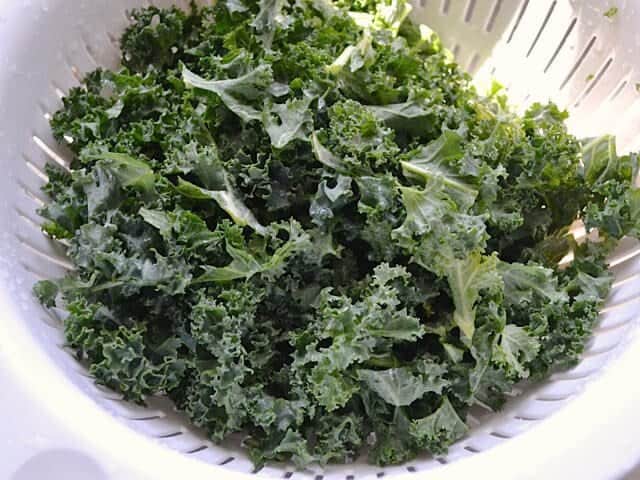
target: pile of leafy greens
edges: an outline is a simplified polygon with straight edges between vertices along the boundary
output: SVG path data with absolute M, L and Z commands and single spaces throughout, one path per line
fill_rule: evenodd
M 498 87 L 483 97 L 429 29 L 406 20 L 411 7 L 403 0 L 219 0 L 215 6 L 184 11 L 151 7 L 132 12 L 132 24 L 121 37 L 122 67 L 119 71 L 97 70 L 87 75 L 82 86 L 71 90 L 51 122 L 53 132 L 74 154 L 70 172 L 50 166 L 45 191 L 52 200 L 41 210 L 46 234 L 64 242 L 76 270 L 64 280 L 38 282 L 34 290 L 45 306 L 64 305 L 66 341 L 89 366 L 96 381 L 141 404 L 151 395 L 166 395 L 216 442 L 241 431 L 255 464 L 292 459 L 298 466 L 350 461 L 365 451 L 371 462 L 382 465 L 403 462 L 426 450 L 438 456 L 466 432 L 466 413 L 475 403 L 498 410 L 515 383 L 576 363 L 612 283 L 604 260 L 620 237 L 640 235 L 640 190 L 632 186 L 639 169 L 637 155 L 617 156 L 612 136 L 579 141 L 565 130 L 566 113 L 551 104 L 533 104 L 522 116 L 513 112 Z M 579 218 L 590 235 L 578 243 L 568 229 Z

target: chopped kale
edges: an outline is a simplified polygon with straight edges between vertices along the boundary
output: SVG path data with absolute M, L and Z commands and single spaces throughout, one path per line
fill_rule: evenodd
M 633 186 L 638 173 L 638 155 L 618 155 L 612 136 L 578 141 L 564 127 L 567 114 L 552 104 L 534 104 L 521 116 L 511 110 L 499 88 L 480 96 L 431 30 L 411 24 L 406 0 L 219 0 L 214 6 L 189 10 L 148 8 L 131 12 L 132 23 L 121 37 L 122 66 L 118 71 L 96 70 L 69 92 L 51 122 L 54 135 L 75 153 L 70 172 L 50 167 L 43 230 L 52 238 L 65 240 L 75 271 L 65 279 L 40 281 L 33 290 L 45 307 L 59 305 L 70 312 L 63 324 L 67 343 L 89 366 L 96 381 L 141 404 L 150 395 L 166 395 L 216 442 L 241 431 L 254 463 L 291 460 L 298 465 L 351 461 L 366 448 L 371 462 L 381 465 L 406 461 L 424 450 L 439 455 L 466 433 L 467 410 L 476 403 L 499 409 L 515 382 L 576 364 L 612 283 L 604 259 L 619 238 L 640 235 L 640 190 Z M 579 244 L 568 230 L 579 219 L 591 234 Z M 557 262 L 571 252 L 573 260 L 561 268 Z

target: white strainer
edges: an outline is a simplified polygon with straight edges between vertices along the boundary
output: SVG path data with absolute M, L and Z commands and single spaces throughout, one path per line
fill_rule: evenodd
M 617 281 L 581 364 L 538 385 L 522 387 L 501 413 L 478 411 L 469 419 L 471 433 L 451 448 L 447 456 L 438 460 L 425 456 L 402 466 L 382 468 L 359 463 L 300 472 L 287 465 L 273 465 L 256 472 L 236 440 L 220 447 L 212 444 L 161 400 L 151 398 L 147 409 L 122 402 L 115 393 L 95 386 L 82 366 L 65 350 L 58 317 L 42 309 L 32 297 L 31 286 L 37 279 L 63 276 L 71 266 L 65 259 L 65 246 L 49 241 L 40 231 L 36 208 L 46 201 L 39 189 L 45 180 L 44 163 L 54 161 L 65 167 L 68 156 L 50 137 L 48 116 L 60 107 L 60 97 L 87 72 L 99 66 L 115 67 L 118 56 L 117 38 L 128 21 L 126 11 L 150 2 L 135 0 L 0 0 L 0 278 L 0 479 L 22 480 L 45 479 L 135 480 L 144 478 L 177 480 L 285 478 L 315 480 L 357 480 L 380 477 L 409 480 L 419 478 L 609 478 L 621 476 L 640 456 L 640 408 L 640 383 L 637 372 L 640 361 L 640 337 L 635 333 L 640 303 L 640 245 L 625 239 L 610 260 Z M 639 149 L 640 87 L 640 1 L 630 0 L 421 0 L 414 5 L 414 18 L 436 29 L 464 67 L 481 79 L 494 76 L 509 88 L 511 101 L 518 104 L 551 99 L 572 111 L 571 128 L 577 136 L 616 133 L 620 151 Z M 618 14 L 605 17 L 604 12 L 615 5 Z M 162 0 L 157 4 L 185 3 Z

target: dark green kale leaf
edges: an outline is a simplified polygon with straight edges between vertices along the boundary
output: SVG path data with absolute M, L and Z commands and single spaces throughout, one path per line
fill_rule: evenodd
M 429 450 L 436 454 L 447 452 L 442 449 L 442 445 L 450 444 L 464 435 L 468 428 L 464 422 L 459 416 L 447 397 L 444 397 L 441 405 L 429 416 L 413 421 L 410 428 L 410 433 L 416 440 L 421 447 Z
M 270 65 L 264 64 L 237 78 L 218 80 L 205 80 L 192 72 L 187 68 L 183 66 L 182 77 L 184 82 L 187 87 L 195 88 L 212 92 L 216 94 L 231 112 L 237 115 L 245 122 L 261 119 L 261 109 L 254 107 L 251 103 L 261 100 L 273 81 Z
M 616 154 L 615 139 L 608 135 L 584 143 L 582 158 L 584 166 L 583 177 L 590 191 L 584 214 L 584 221 L 587 229 L 596 228 L 603 234 L 618 239 L 625 235 L 637 235 L 640 231 L 640 188 L 629 188 L 638 177 L 639 163 L 637 154 L 631 154 L 620 157 Z
M 308 387 L 321 406 L 331 411 L 344 406 L 359 389 L 356 379 L 356 372 L 350 372 L 355 365 L 368 362 L 374 356 L 400 341 L 415 341 L 425 333 L 418 320 L 405 307 L 401 307 L 400 292 L 392 284 L 397 280 L 407 284 L 411 275 L 403 268 L 380 264 L 374 271 L 374 276 L 363 292 L 364 298 L 353 299 L 345 295 L 333 295 L 330 289 L 324 289 L 319 295 L 315 321 L 305 332 L 294 335 L 293 342 L 297 351 L 293 365 L 294 370 Z M 328 341 L 329 345 L 325 347 L 323 343 Z
M 423 363 L 419 365 L 422 371 L 415 375 L 408 367 L 401 367 L 384 370 L 370 370 L 362 369 L 358 371 L 358 378 L 367 385 L 369 389 L 377 394 L 388 403 L 397 407 L 410 405 L 417 400 L 421 399 L 426 393 L 432 392 L 440 395 L 443 389 L 449 383 L 442 377 L 446 371 L 444 367 L 437 364 Z

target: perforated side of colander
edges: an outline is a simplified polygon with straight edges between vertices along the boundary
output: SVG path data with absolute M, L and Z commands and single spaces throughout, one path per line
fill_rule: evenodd
M 64 370 L 77 387 L 126 425 L 183 454 L 236 471 L 274 478 L 329 480 L 389 476 L 402 472 L 422 472 L 488 449 L 522 432 L 567 404 L 616 352 L 637 318 L 640 296 L 640 244 L 625 239 L 610 260 L 616 282 L 598 326 L 579 366 L 557 374 L 541 385 L 521 386 L 502 412 L 495 413 L 477 409 L 469 417 L 470 434 L 451 448 L 449 454 L 436 460 L 426 455 L 403 466 L 380 468 L 359 462 L 345 466 L 331 466 L 322 471 L 296 471 L 288 465 L 272 465 L 257 472 L 240 448 L 238 437 L 218 446 L 208 442 L 204 435 L 185 421 L 166 400 L 151 398 L 147 409 L 124 402 L 113 392 L 94 385 L 85 370 L 64 347 L 59 321 L 65 312 L 40 310 L 27 293 L 35 279 L 62 276 L 74 267 L 66 260 L 64 242 L 51 242 L 40 231 L 36 209 L 47 201 L 39 190 L 45 181 L 44 164 L 52 161 L 66 168 L 70 154 L 52 140 L 48 124 L 51 113 L 58 109 L 64 92 L 78 83 L 83 74 L 99 66 L 114 67 L 118 59 L 117 37 L 127 21 L 125 9 L 150 3 L 118 1 L 102 7 L 86 1 L 72 7 L 67 2 L 43 1 L 38 10 L 41 22 L 60 20 L 75 11 L 79 21 L 70 25 L 67 37 L 77 41 L 62 42 L 48 71 L 49 77 L 41 89 L 32 91 L 33 116 L 28 140 L 14 149 L 10 175 L 15 176 L 15 194 L 0 194 L 15 218 L 8 241 L 19 244 L 21 270 L 13 273 L 35 315 L 26 319 L 54 362 Z M 632 63 L 621 60 L 629 48 L 619 32 L 636 15 L 632 6 L 617 5 L 620 11 L 612 20 L 602 15 L 604 7 L 592 8 L 588 4 L 601 2 L 474 0 L 424 0 L 415 6 L 414 16 L 442 32 L 444 42 L 453 49 L 462 65 L 472 71 L 495 75 L 509 87 L 511 99 L 520 103 L 551 98 L 575 111 L 572 127 L 580 134 L 612 131 L 621 135 L 624 147 L 638 147 L 631 127 L 640 118 L 640 105 L 635 85 L 640 79 Z M 101 11 L 118 12 L 117 18 L 102 15 Z M 612 119 L 604 124 L 595 118 Z M 158 4 L 188 3 L 163 1 Z
M 640 4 L 634 1 L 582 0 L 417 0 L 414 11 L 414 18 L 430 25 L 442 34 L 443 42 L 453 50 L 462 66 L 484 78 L 494 76 L 508 88 L 510 101 L 523 108 L 532 102 L 550 99 L 571 111 L 570 126 L 577 136 L 594 136 L 607 132 L 617 135 L 619 149 L 632 150 L 640 149 L 640 136 L 636 133 L 640 114 L 640 74 L 636 60 L 640 53 L 640 36 L 637 32 Z

